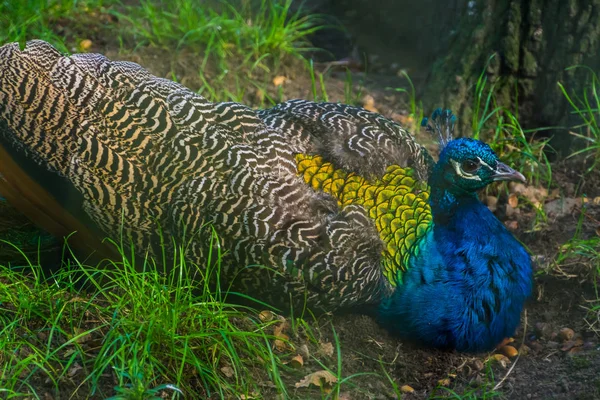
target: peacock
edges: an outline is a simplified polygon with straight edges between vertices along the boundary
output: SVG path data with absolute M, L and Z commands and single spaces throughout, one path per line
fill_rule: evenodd
M 448 110 L 436 110 L 425 126 L 439 135 L 440 154 L 437 163 L 404 127 L 380 115 L 351 105 L 292 100 L 258 111 L 234 102 L 212 102 L 177 83 L 154 76 L 134 62 L 113 62 L 98 54 L 63 55 L 45 41 L 29 41 L 23 50 L 15 43 L 0 47 L 0 194 L 37 224 L 58 237 L 67 235 L 72 245 L 108 253 L 115 250 L 100 239 L 125 237 L 137 254 L 157 253 L 174 243 L 185 243 L 186 258 L 204 266 L 215 247 L 221 250 L 221 280 L 231 282 L 249 295 L 276 304 L 302 303 L 324 311 L 371 305 L 377 308 L 379 323 L 402 336 L 428 346 L 474 352 L 491 349 L 515 332 L 524 304 L 532 289 L 532 269 L 528 252 L 478 198 L 477 192 L 495 181 L 526 181 L 523 175 L 501 162 L 488 144 L 469 138 L 453 138 L 454 118 Z

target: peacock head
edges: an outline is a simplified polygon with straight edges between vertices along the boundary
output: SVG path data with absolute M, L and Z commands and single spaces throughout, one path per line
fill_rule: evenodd
M 428 124 L 429 119 L 425 118 L 421 124 L 428 130 L 438 135 L 441 151 L 439 160 L 434 168 L 430 185 L 442 188 L 456 196 L 471 194 L 483 188 L 494 181 L 512 180 L 525 182 L 525 178 L 520 172 L 516 171 L 500 161 L 492 149 L 486 144 L 478 140 L 467 138 L 452 139 L 456 117 L 448 110 L 436 109 L 432 115 L 433 126 Z
M 448 142 L 441 152 L 438 163 L 434 169 L 434 175 L 441 179 L 436 183 L 444 185 L 447 190 L 457 195 L 464 193 L 473 193 L 496 181 L 520 181 L 525 182 L 525 178 L 522 174 L 503 163 L 489 146 L 481 141 L 469 138 L 458 138 Z

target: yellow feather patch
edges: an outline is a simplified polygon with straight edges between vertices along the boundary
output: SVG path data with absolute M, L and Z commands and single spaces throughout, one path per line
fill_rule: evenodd
M 394 287 L 402 280 L 402 275 L 407 269 L 410 256 L 418 253 L 418 240 L 427 233 L 431 226 L 431 212 L 428 202 L 429 195 L 427 185 L 413 178 L 413 170 L 395 165 L 388 167 L 382 178 L 373 180 L 366 179 L 354 173 L 335 168 L 331 163 L 324 162 L 322 157 L 302 154 L 296 156 L 298 174 L 314 189 L 331 194 L 342 208 L 351 204 L 362 205 L 373 220 L 385 245 L 383 256 L 384 275 Z

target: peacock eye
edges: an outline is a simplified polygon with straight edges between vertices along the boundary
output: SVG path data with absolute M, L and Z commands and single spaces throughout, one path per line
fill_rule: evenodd
M 461 168 L 464 172 L 469 173 L 473 173 L 477 171 L 480 167 L 480 163 L 478 161 L 474 160 L 466 160 L 461 163 Z

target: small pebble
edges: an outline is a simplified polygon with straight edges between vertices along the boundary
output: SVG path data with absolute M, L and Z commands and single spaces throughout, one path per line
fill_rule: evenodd
M 491 212 L 495 212 L 497 209 L 498 198 L 494 196 L 487 196 L 486 199 L 486 203 Z
M 529 348 L 535 352 L 537 353 L 543 350 L 543 346 L 537 341 L 533 341 L 529 343 Z
M 546 344 L 546 346 L 552 349 L 557 349 L 561 346 L 560 345 L 558 342 L 554 341 L 548 341 Z
M 550 337 L 552 333 L 550 325 L 546 323 L 542 322 L 539 322 L 535 324 L 534 330 L 536 334 L 539 338 L 544 338 L 546 339 Z

